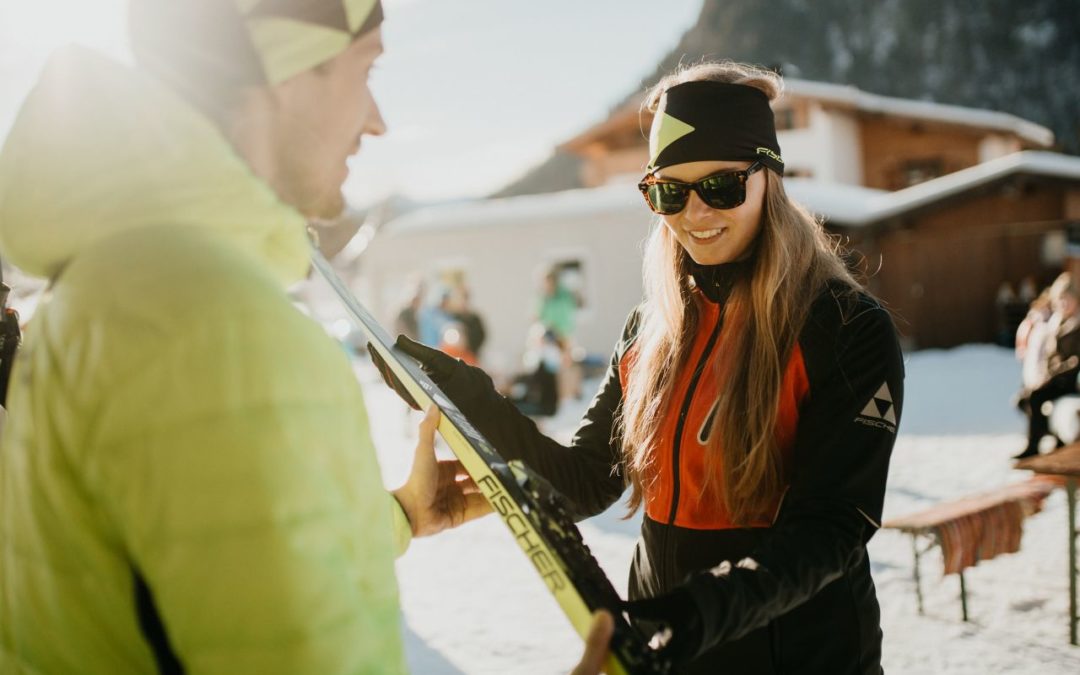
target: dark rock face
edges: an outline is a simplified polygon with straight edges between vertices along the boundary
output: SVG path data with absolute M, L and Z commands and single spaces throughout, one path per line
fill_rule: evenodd
M 652 82 L 681 62 L 721 58 L 782 67 L 785 74 L 811 80 L 850 84 L 872 93 L 1009 112 L 1053 129 L 1060 150 L 1080 154 L 1080 6 L 1072 0 L 706 0 L 698 22 L 645 82 Z

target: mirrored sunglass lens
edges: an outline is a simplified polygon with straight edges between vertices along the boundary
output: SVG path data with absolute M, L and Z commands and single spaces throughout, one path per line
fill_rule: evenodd
M 666 214 L 676 213 L 684 207 L 687 199 L 687 190 L 684 186 L 668 183 L 655 183 L 649 187 L 649 201 L 658 212 Z
M 742 184 L 737 175 L 728 173 L 706 178 L 700 182 L 700 189 L 705 198 L 706 203 L 715 208 L 730 208 L 739 204 L 743 199 Z

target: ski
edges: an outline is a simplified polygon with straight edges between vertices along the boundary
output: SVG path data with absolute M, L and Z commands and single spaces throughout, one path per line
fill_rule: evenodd
M 565 498 L 543 478 L 520 461 L 507 462 L 411 358 L 395 349 L 392 338 L 348 289 L 313 243 L 311 254 L 313 265 L 341 300 L 349 315 L 417 403 L 426 408 L 434 403 L 442 413 L 439 428 L 440 433 L 494 510 L 501 518 L 580 636 L 587 636 L 594 610 L 606 609 L 613 615 L 615 626 L 605 670 L 609 675 L 661 675 L 671 672 L 670 664 L 647 644 L 647 640 L 620 611 L 621 599 L 585 543 L 572 518 Z

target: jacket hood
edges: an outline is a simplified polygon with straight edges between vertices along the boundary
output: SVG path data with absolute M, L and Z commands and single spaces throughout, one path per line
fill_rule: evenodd
M 179 224 L 212 229 L 266 261 L 284 284 L 301 279 L 309 267 L 306 221 L 298 211 L 280 201 L 270 187 L 252 173 L 213 122 L 154 78 L 88 49 L 70 46 L 54 54 L 21 109 L 0 154 L 0 254 L 27 273 L 52 278 L 78 253 L 101 239 L 135 228 Z

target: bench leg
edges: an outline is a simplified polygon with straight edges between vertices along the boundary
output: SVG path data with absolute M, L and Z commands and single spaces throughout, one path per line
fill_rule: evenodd
M 967 623 L 968 619 L 968 615 L 966 591 L 966 586 L 963 571 L 959 572 L 960 586 L 960 593 L 962 612 L 962 620 Z
M 1069 556 L 1069 589 L 1070 635 L 1070 644 L 1074 645 L 1078 644 L 1077 628 L 1078 624 L 1077 593 L 1077 558 L 1076 543 L 1078 534 L 1076 523 L 1076 498 L 1077 482 L 1075 478 L 1069 477 L 1066 482 L 1066 490 L 1068 505 L 1069 544 L 1068 548 Z
M 921 588 L 920 569 L 920 553 L 918 543 L 917 535 L 913 533 L 911 538 L 914 556 L 913 574 L 915 585 L 917 604 L 917 609 L 919 616 L 924 614 L 923 596 Z

